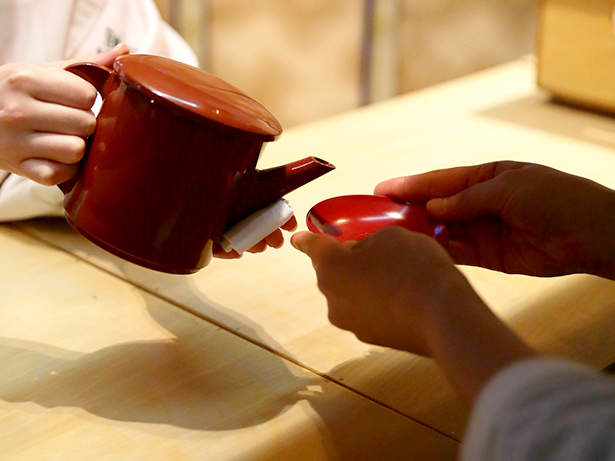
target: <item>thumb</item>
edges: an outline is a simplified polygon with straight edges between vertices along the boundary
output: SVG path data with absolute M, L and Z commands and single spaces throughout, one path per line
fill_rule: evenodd
M 89 62 L 91 62 L 107 67 L 112 67 L 113 63 L 117 57 L 130 53 L 128 46 L 124 43 L 120 43 L 113 48 L 103 53 L 91 56 L 85 59 Z
M 291 238 L 291 245 L 311 258 L 315 270 L 319 264 L 324 258 L 338 254 L 343 251 L 344 245 L 340 243 L 332 237 L 311 233 L 313 232 L 302 231 L 294 234 Z
M 428 201 L 427 205 L 427 210 L 432 216 L 443 220 L 457 222 L 473 219 L 485 215 L 501 215 L 503 209 L 510 197 L 508 190 L 503 187 L 501 183 L 495 179 L 479 183 L 468 188 L 452 196 L 444 198 L 435 198 Z
M 125 43 L 121 43 L 113 48 L 103 53 L 85 57 L 57 62 L 49 64 L 55 67 L 63 69 L 72 64 L 83 62 L 89 62 L 110 68 L 113 66 L 113 63 L 116 58 L 130 52 L 128 47 Z

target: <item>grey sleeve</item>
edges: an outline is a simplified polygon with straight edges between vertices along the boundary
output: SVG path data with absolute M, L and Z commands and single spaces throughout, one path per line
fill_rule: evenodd
M 515 364 L 501 372 L 488 384 L 481 394 L 473 411 L 461 453 L 461 461 L 570 461 L 575 460 L 592 461 L 615 460 L 615 379 L 580 365 L 561 360 L 549 359 L 532 359 Z

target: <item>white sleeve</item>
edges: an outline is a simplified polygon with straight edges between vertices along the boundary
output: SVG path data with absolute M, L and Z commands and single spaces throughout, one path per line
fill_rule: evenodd
M 615 378 L 604 376 L 586 367 L 561 360 L 549 359 L 532 359 L 515 364 L 501 372 L 490 382 L 481 394 L 473 411 L 461 453 L 461 461 L 580 461 L 598 461 L 615 460 Z
M 0 222 L 17 221 L 37 217 L 58 217 L 63 216 L 63 210 L 62 206 L 63 194 L 57 186 L 44 186 L 28 179 L 14 174 L 9 174 L 0 187 Z M 0 175 L 5 175 L 5 172 L 0 171 Z
M 133 0 L 129 2 L 122 0 L 110 0 L 102 3 L 104 7 L 93 22 L 82 22 L 88 26 L 88 31 L 78 31 L 75 35 L 79 37 L 86 36 L 74 51 L 79 56 L 88 56 L 105 49 L 107 36 L 112 25 L 120 38 L 135 46 L 133 52 L 162 55 L 194 66 L 198 65 L 197 57 L 184 39 L 161 18 L 152 0 Z M 63 216 L 62 202 L 63 196 L 56 186 L 43 186 L 23 177 L 11 174 L 3 181 L 6 172 L 0 170 L 0 222 L 15 221 L 38 217 L 58 217 Z

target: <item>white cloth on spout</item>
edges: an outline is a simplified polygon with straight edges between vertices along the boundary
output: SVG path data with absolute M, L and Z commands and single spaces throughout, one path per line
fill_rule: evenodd
M 236 224 L 223 235 L 220 244 L 226 252 L 234 250 L 241 254 L 259 242 L 288 221 L 293 215 L 293 211 L 286 199 L 280 199 L 268 206 L 252 214 Z

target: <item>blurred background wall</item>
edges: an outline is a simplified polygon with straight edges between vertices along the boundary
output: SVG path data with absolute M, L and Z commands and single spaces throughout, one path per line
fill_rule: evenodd
M 371 102 L 415 90 L 505 62 L 534 51 L 535 29 L 538 0 L 156 0 L 163 17 L 185 37 L 199 55 L 201 67 L 232 83 L 266 106 L 280 121 L 285 128 L 321 118 Z

